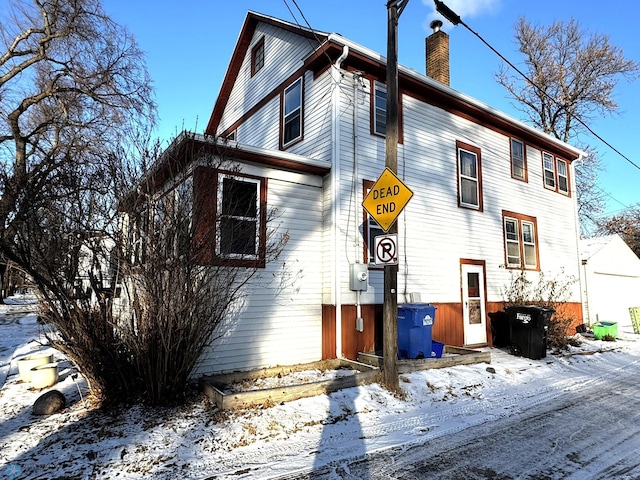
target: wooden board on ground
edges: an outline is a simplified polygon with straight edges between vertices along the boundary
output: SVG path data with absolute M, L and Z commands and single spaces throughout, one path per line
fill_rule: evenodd
M 446 355 L 441 358 L 416 359 L 398 359 L 398 373 L 408 373 L 415 371 L 439 368 L 444 368 L 459 365 L 465 365 L 479 363 L 491 363 L 491 354 L 487 351 L 480 351 L 467 348 L 445 345 L 443 352 Z M 382 357 L 374 354 L 364 353 L 358 354 L 358 360 L 363 363 L 375 366 L 382 366 Z
M 274 405 L 279 403 L 317 395 L 330 393 L 341 389 L 373 383 L 379 379 L 379 369 L 375 366 L 343 359 L 336 359 L 319 362 L 245 372 L 236 372 L 215 376 L 205 377 L 200 380 L 201 390 L 221 409 L 232 409 L 245 408 L 260 405 Z M 226 393 L 225 386 L 247 380 L 276 376 L 318 368 L 330 369 L 349 368 L 358 371 L 352 375 L 316 382 L 283 386 L 273 388 Z

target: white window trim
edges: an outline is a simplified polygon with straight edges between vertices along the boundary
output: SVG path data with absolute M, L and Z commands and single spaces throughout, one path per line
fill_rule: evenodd
M 261 215 L 260 202 L 261 180 L 254 178 L 222 173 L 218 173 L 217 209 L 216 232 L 217 232 L 215 245 L 216 255 L 220 258 L 256 260 L 259 258 L 260 250 L 260 235 Z M 225 178 L 229 178 L 239 182 L 252 183 L 256 186 L 256 216 L 252 217 L 234 216 L 222 215 L 223 207 L 223 188 Z M 249 220 L 255 223 L 255 241 L 254 254 L 222 253 L 221 249 L 222 237 L 222 228 L 221 221 L 223 217 L 244 220 Z
M 289 85 L 283 92 L 282 101 L 283 102 L 282 109 L 282 135 L 281 133 L 283 147 L 286 147 L 298 141 L 302 138 L 303 130 L 302 108 L 303 104 L 303 93 L 302 76 Z M 287 141 L 285 141 L 285 136 L 287 121 L 287 119 L 295 116 L 296 112 L 299 112 L 299 119 L 298 121 L 300 126 L 299 130 L 300 132 L 298 136 Z M 286 102 L 287 96 L 287 92 L 296 87 L 297 83 L 300 85 L 299 106 L 287 113 L 287 107 Z

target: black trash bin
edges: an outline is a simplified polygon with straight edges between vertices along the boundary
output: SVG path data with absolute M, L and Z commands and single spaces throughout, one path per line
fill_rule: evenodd
M 556 311 L 551 308 L 528 305 L 507 307 L 505 310 L 509 318 L 510 334 L 510 342 L 513 354 L 520 354 L 527 358 L 536 360 L 546 357 L 547 345 L 547 334 L 552 314 Z
M 507 347 L 510 345 L 510 336 L 509 315 L 504 311 L 488 312 L 491 322 L 491 327 L 493 346 L 498 348 Z

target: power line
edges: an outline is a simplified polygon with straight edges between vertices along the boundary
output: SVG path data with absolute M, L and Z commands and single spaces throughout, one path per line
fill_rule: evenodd
M 498 51 L 481 36 L 470 27 L 456 14 L 440 0 L 434 0 L 436 6 L 436 10 L 454 25 L 461 24 L 481 41 L 537 90 L 556 105 L 561 107 L 564 106 L 535 83 L 524 73 Z M 640 166 L 634 162 L 593 130 L 593 129 L 577 115 L 573 117 L 589 132 L 596 138 L 606 145 L 635 168 L 640 170 Z

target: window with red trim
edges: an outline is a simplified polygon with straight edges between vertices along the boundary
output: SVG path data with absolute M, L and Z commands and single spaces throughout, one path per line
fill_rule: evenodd
M 503 211 L 503 222 L 504 234 L 506 267 L 530 270 L 539 270 L 538 256 L 537 223 L 536 218 L 511 212 Z
M 265 61 L 265 46 L 264 37 L 262 37 L 251 50 L 251 75 L 252 77 L 257 73 L 264 67 Z
M 224 171 L 206 167 L 198 167 L 194 173 L 194 225 L 195 231 L 194 240 L 197 256 L 202 263 L 207 264 L 230 263 L 255 267 L 263 267 L 266 247 L 266 179 L 259 177 Z
M 482 211 L 483 207 L 482 192 L 481 157 L 481 153 L 480 149 L 471 145 L 458 141 L 456 141 L 458 182 L 458 203 L 460 207 L 474 209 Z
M 569 182 L 568 165 L 567 161 L 553 156 L 553 155 L 547 152 L 542 152 L 544 183 L 545 188 L 567 195 L 569 194 Z

